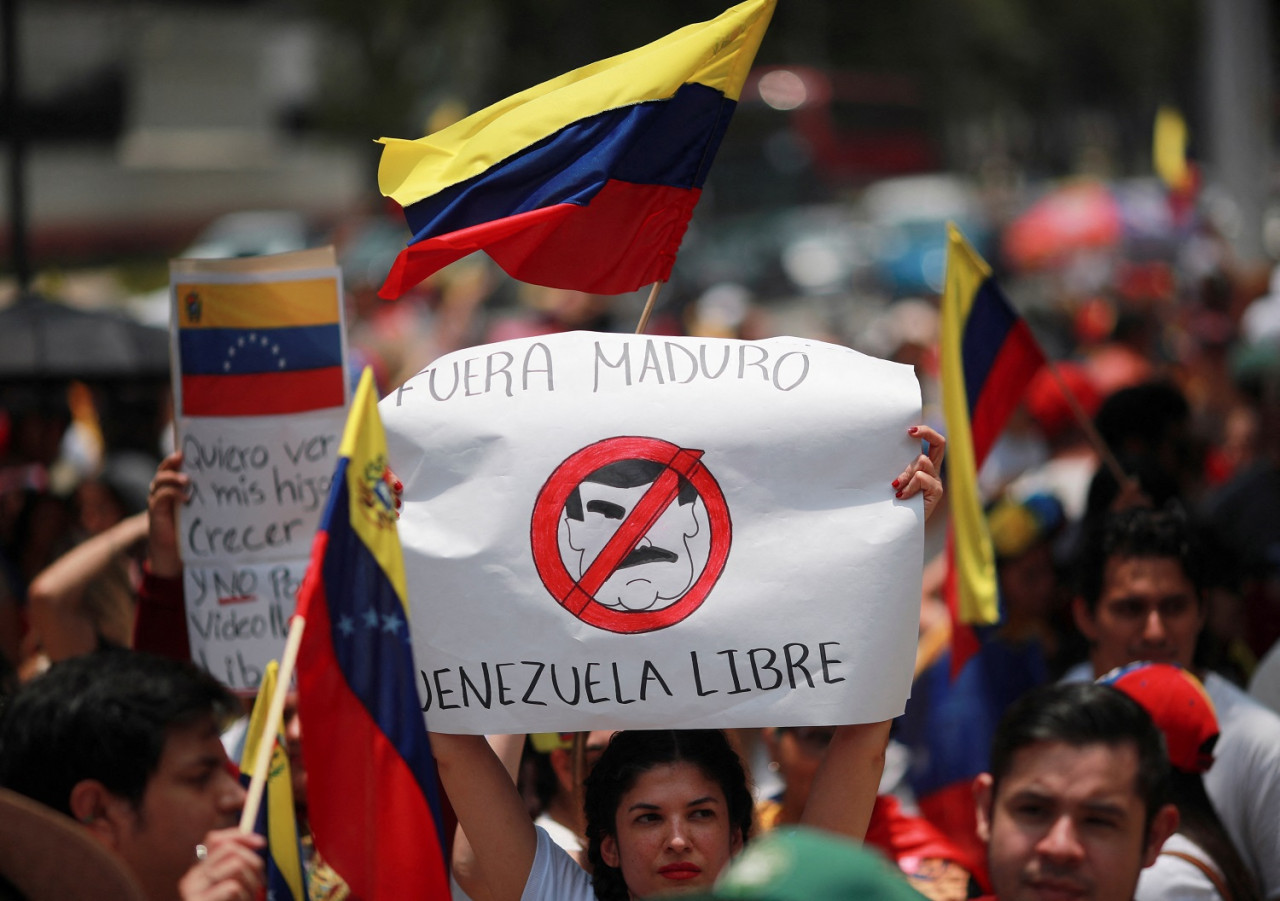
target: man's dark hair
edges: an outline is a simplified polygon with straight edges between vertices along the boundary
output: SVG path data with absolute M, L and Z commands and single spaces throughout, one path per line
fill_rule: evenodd
M 1017 752 L 1038 743 L 1063 743 L 1075 747 L 1099 744 L 1115 747 L 1130 745 L 1135 749 L 1138 759 L 1135 789 L 1145 808 L 1145 830 L 1149 828 L 1156 813 L 1169 800 L 1171 771 L 1163 736 L 1145 710 L 1129 696 L 1111 686 L 1084 682 L 1049 684 L 1027 692 L 1011 705 L 1002 718 L 993 740 L 990 767 L 993 782 L 992 797 L 996 796 L 1001 782 L 1008 773 Z
M 1160 510 L 1137 507 L 1114 512 L 1107 515 L 1093 534 L 1087 537 L 1079 560 L 1077 590 L 1091 611 L 1095 611 L 1102 591 L 1107 562 L 1113 558 L 1169 558 L 1177 560 L 1200 598 L 1204 583 L 1204 566 L 1200 546 L 1194 527 L 1180 507 L 1170 506 Z
M 84 656 L 68 659 L 16 690 L 0 715 L 0 784 L 70 816 L 69 798 L 74 785 L 85 779 L 99 780 L 111 793 L 140 804 L 148 782 L 157 769 L 168 734 L 211 717 L 220 725 L 239 712 L 238 700 L 211 676 L 191 664 L 115 648 L 106 648 Z
M 659 462 L 642 459 L 622 459 L 609 464 L 594 471 L 585 478 L 583 482 L 591 482 L 621 488 L 631 488 L 653 483 L 667 467 Z M 565 502 L 565 513 L 571 519 L 583 521 L 584 515 L 579 489 L 575 487 Z M 678 502 L 683 505 L 693 503 L 697 496 L 697 491 L 684 476 L 679 476 Z

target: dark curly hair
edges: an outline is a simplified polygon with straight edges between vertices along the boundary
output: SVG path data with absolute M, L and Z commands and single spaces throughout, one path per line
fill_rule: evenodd
M 587 851 L 592 870 L 595 894 L 600 901 L 628 901 L 630 895 L 620 869 L 605 864 L 600 851 L 605 836 L 616 835 L 616 815 L 623 795 L 632 788 L 642 774 L 657 765 L 684 762 L 693 764 L 721 787 L 726 799 L 731 833 L 736 830 L 745 842 L 752 828 L 753 802 L 741 760 L 720 730 L 673 730 L 653 731 L 629 730 L 615 734 L 585 782 L 585 800 Z

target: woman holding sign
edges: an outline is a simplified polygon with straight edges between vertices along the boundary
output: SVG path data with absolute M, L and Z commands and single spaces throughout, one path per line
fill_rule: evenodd
M 432 733 L 431 741 L 442 782 L 475 858 L 454 872 L 460 885 L 471 897 L 488 901 L 621 901 L 665 893 L 708 889 L 733 856 L 741 850 L 751 829 L 752 801 L 741 762 L 721 731 L 713 730 L 625 731 L 616 734 L 594 767 L 585 787 L 588 851 L 594 874 L 587 873 L 533 824 L 509 774 L 483 736 Z M 816 774 L 802 822 L 859 839 L 865 834 L 880 781 L 890 722 L 838 726 L 823 763 Z M 922 495 L 926 520 L 943 496 L 938 474 L 946 442 L 933 428 L 917 426 L 908 431 L 928 444 L 928 453 L 919 455 L 892 483 L 899 499 Z

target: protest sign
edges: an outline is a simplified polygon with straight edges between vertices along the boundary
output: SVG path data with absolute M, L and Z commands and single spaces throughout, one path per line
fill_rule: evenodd
M 188 629 L 193 657 L 233 689 L 254 690 L 266 661 L 278 655 L 296 591 L 329 490 L 345 416 L 348 387 L 340 278 L 332 248 L 230 260 L 176 260 L 171 263 L 173 382 L 177 445 L 184 455 L 183 469 L 191 478 L 190 501 L 179 511 L 178 542 L 184 565 Z
M 399 526 L 405 557 L 419 698 L 431 730 L 468 733 L 816 724 L 883 720 L 901 713 L 909 690 L 918 623 L 923 531 L 920 499 L 896 500 L 891 482 L 921 449 L 905 430 L 920 418 L 920 395 L 912 369 L 821 342 L 787 338 L 756 342 L 569 332 L 457 351 L 434 362 L 380 402 L 391 467 L 404 483 L 404 510 Z M 402 625 L 353 620 L 337 628 L 397 628 Z

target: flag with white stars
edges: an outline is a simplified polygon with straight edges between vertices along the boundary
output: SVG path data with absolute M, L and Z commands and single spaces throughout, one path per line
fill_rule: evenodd
M 280 271 L 260 273 L 205 271 L 176 276 L 173 287 L 177 337 L 175 343 L 178 376 L 174 385 L 179 416 L 263 416 L 305 412 L 344 405 L 347 391 L 340 288 L 335 270 L 328 273 L 312 271 Z
M 306 623 L 297 663 L 300 720 L 307 739 L 302 749 L 308 776 L 309 815 L 318 851 L 351 888 L 352 897 L 374 899 L 407 897 L 448 898 L 449 892 L 443 845 L 445 829 L 435 767 L 415 686 L 417 676 L 410 636 L 405 575 L 385 440 L 370 369 L 366 369 L 352 404 L 327 505 L 313 547 L 311 564 L 298 596 L 298 614 Z

